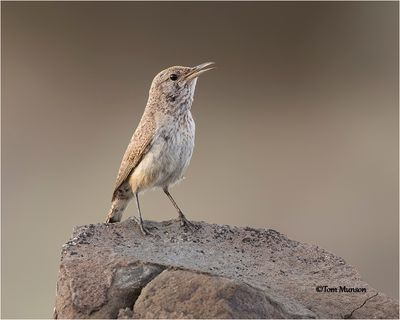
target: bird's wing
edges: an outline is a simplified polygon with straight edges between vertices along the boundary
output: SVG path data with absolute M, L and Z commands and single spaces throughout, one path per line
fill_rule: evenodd
M 130 142 L 126 150 L 120 166 L 115 186 L 113 193 L 113 199 L 115 198 L 115 194 L 118 189 L 125 181 L 128 177 L 132 171 L 140 162 L 143 157 L 149 150 L 155 133 L 155 128 L 154 121 L 148 121 L 151 120 L 147 117 L 143 117 L 140 122 L 132 137 Z

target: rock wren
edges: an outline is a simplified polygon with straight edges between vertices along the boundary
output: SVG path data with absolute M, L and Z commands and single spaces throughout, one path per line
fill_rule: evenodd
M 158 73 L 153 80 L 150 88 L 148 101 L 139 124 L 132 137 L 123 157 L 119 170 L 112 198 L 112 205 L 107 217 L 106 223 L 119 222 L 126 207 L 131 198 L 135 198 L 140 218 L 136 220 L 141 230 L 144 234 L 148 233 L 143 224 L 139 200 L 139 193 L 151 188 L 160 187 L 168 197 L 178 212 L 178 217 L 182 226 L 191 225 L 174 200 L 169 192 L 169 186 L 181 179 L 190 162 L 194 146 L 195 130 L 195 124 L 191 114 L 191 109 L 197 78 L 201 74 L 212 69 L 214 63 L 209 62 L 193 67 L 173 66 Z

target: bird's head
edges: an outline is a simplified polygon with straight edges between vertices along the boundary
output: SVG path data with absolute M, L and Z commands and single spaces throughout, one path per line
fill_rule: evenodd
M 155 102 L 167 103 L 168 105 L 177 106 L 188 104 L 189 109 L 193 97 L 198 76 L 205 72 L 214 68 L 214 62 L 207 62 L 194 67 L 174 66 L 166 69 L 157 74 L 153 80 L 150 91 L 149 99 Z

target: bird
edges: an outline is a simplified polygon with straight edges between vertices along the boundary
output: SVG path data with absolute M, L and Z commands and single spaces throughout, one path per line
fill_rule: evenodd
M 204 73 L 215 68 L 215 62 L 206 62 L 194 67 L 172 66 L 158 73 L 154 78 L 150 87 L 147 103 L 140 121 L 134 133 L 124 154 L 118 173 L 112 197 L 111 207 L 107 215 L 106 223 L 113 223 L 121 221 L 123 213 L 131 199 L 135 199 L 139 218 L 134 218 L 144 236 L 150 233 L 144 226 L 139 200 L 139 194 L 149 189 L 161 188 L 178 212 L 178 219 L 181 226 L 193 227 L 193 225 L 185 216 L 170 193 L 169 188 L 182 179 L 192 157 L 195 139 L 195 124 L 191 112 L 196 84 L 199 76 Z

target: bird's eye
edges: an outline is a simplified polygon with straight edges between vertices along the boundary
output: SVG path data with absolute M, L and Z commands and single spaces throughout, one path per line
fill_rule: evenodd
M 178 79 L 178 75 L 176 74 L 171 74 L 170 77 L 170 79 L 174 81 Z

